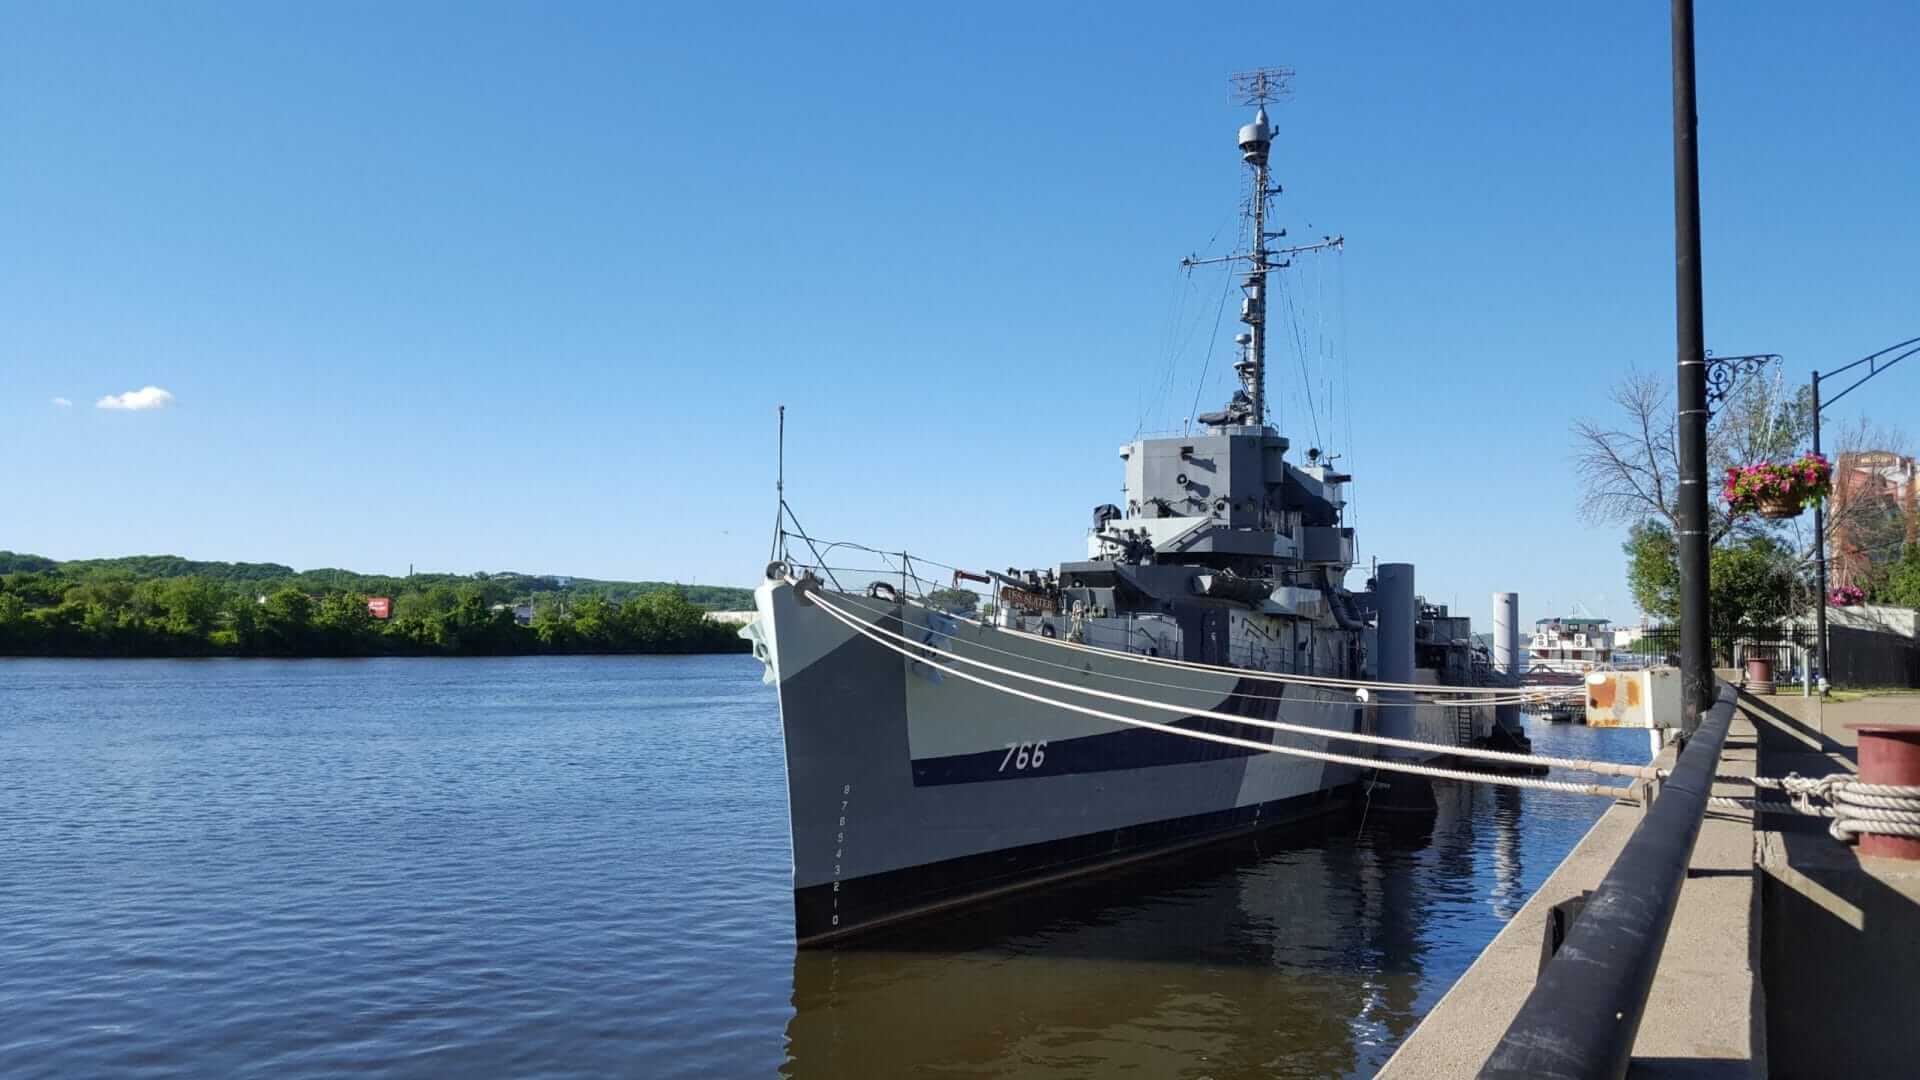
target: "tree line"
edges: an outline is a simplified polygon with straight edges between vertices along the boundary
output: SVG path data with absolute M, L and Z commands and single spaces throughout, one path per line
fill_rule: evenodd
M 43 556 L 0 550 L 0 574 L 56 571 L 73 580 L 120 575 L 139 581 L 156 578 L 198 577 L 229 585 L 254 589 L 256 597 L 289 586 L 311 594 L 353 591 L 372 596 L 392 596 L 444 586 L 451 588 L 477 588 L 488 604 L 514 602 L 551 594 L 559 596 L 596 594 L 617 602 L 656 592 L 677 592 L 697 606 L 711 610 L 746 610 L 754 606 L 751 590 L 737 587 L 644 581 L 605 580 L 559 575 L 535 575 L 512 571 L 463 574 L 428 572 L 393 575 L 367 574 L 335 567 L 298 571 L 284 564 L 193 560 L 171 555 L 147 555 L 60 561 Z
M 628 591 L 623 597 L 592 589 L 551 589 L 532 595 L 532 622 L 522 625 L 513 612 L 515 597 L 491 581 L 442 576 L 423 586 L 390 590 L 391 616 L 377 620 L 368 609 L 368 593 L 354 588 L 313 589 L 284 580 L 265 591 L 252 582 L 190 574 L 139 578 L 125 568 L 55 566 L 0 574 L 0 655 L 121 657 L 268 656 L 455 656 L 557 653 L 690 653 L 747 651 L 734 627 L 710 621 L 686 592 L 670 587 Z

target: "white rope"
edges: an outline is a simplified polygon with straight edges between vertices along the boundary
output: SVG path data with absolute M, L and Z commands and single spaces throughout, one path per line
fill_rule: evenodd
M 928 659 L 925 646 L 866 623 L 837 609 L 815 590 L 809 593 L 818 607 L 859 634 L 912 661 L 1006 694 L 1116 723 L 1265 752 L 1277 753 L 1366 769 L 1380 769 L 1436 778 L 1622 799 L 1630 793 L 1626 787 L 1483 774 L 1292 747 L 1158 723 L 1046 698 L 1042 695 L 1010 687 Z M 943 654 L 962 662 L 1045 685 L 1144 706 L 1277 730 L 1370 742 L 1422 750 L 1435 749 L 1452 752 L 1455 748 L 1375 736 L 1366 736 L 1172 706 L 1070 685 L 1030 675 L 1026 675 L 950 654 Z M 1609 768 L 1587 770 L 1596 772 L 1634 768 L 1594 762 Z M 908 648 L 887 641 L 882 635 L 906 641 Z M 1530 755 L 1500 755 L 1532 763 Z M 1485 756 L 1500 752 L 1480 751 Z M 1618 772 L 1614 775 L 1639 775 Z
M 1664 772 L 1651 766 L 1636 766 L 1610 762 L 1538 756 L 1533 754 L 1489 750 L 1361 733 L 1235 715 L 1153 701 L 1065 683 L 995 665 L 948 652 L 953 660 L 1000 674 L 1067 691 L 1186 716 L 1199 716 L 1295 734 L 1427 752 L 1431 751 L 1503 763 L 1564 768 L 1569 770 L 1642 779 L 1657 779 L 1665 776 Z M 922 643 L 884 628 L 862 623 L 877 632 L 896 640 L 923 654 L 927 647 Z M 845 615 L 816 591 L 809 594 L 820 607 Z M 1266 698 L 1271 700 L 1300 702 L 1304 699 Z
M 1108 655 L 1140 663 L 1214 672 L 1276 683 L 1322 686 L 1350 689 L 1385 690 L 1405 690 L 1437 695 L 1460 695 L 1485 693 L 1485 687 L 1452 687 L 1433 684 L 1393 683 L 1291 673 L 1275 673 L 1104 649 L 1016 629 L 991 625 L 982 621 L 951 613 L 939 612 L 957 621 L 996 633 L 1013 633 L 1059 647 Z M 1584 686 L 1567 687 L 1567 693 L 1577 689 L 1584 693 Z M 914 602 L 902 596 L 901 603 Z M 1561 688 L 1552 688 L 1553 693 L 1559 693 Z
M 1750 784 L 1760 791 L 1777 791 L 1786 796 L 1786 801 L 1771 801 L 1755 796 L 1749 801 L 1717 797 L 1714 802 L 1763 812 L 1800 814 L 1831 819 L 1830 834 L 1844 842 L 1862 833 L 1920 838 L 1920 785 L 1891 785 L 1864 783 L 1848 772 L 1818 777 L 1803 777 L 1793 773 L 1781 778 L 1716 776 L 1718 782 Z
M 963 643 L 973 648 L 1071 672 L 1092 674 L 1102 678 L 1199 694 L 1212 694 L 1212 690 L 1111 673 L 1077 665 L 1047 660 L 976 641 L 969 641 L 950 631 L 944 631 L 928 623 L 923 628 L 955 645 Z M 1487 697 L 1441 701 L 1386 701 L 1374 699 L 1368 703 L 1383 707 L 1417 707 L 1435 705 L 1444 707 L 1513 704 L 1522 706 L 1544 704 L 1551 698 L 1585 693 L 1583 687 L 1554 688 L 1550 693 L 1493 694 Z M 1252 700 L 1287 701 L 1313 705 L 1346 707 L 1355 704 L 1353 700 L 1291 697 L 1248 693 L 1235 695 Z M 896 617 L 892 610 L 862 603 L 842 593 L 840 598 L 854 608 L 872 616 L 889 618 Z M 966 622 L 959 617 L 923 607 L 929 616 L 939 616 Z M 1095 650 L 1103 654 L 1124 655 L 1120 650 Z M 1239 675 L 1249 674 L 1242 669 L 1224 669 Z M 992 627 L 980 626 L 982 630 L 992 631 Z M 1483 693 L 1491 688 L 1475 688 Z

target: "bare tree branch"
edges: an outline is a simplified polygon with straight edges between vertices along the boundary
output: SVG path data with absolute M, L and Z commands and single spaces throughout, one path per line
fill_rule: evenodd
M 1571 429 L 1575 439 L 1573 466 L 1583 486 L 1582 517 L 1595 524 L 1631 524 L 1654 517 L 1673 523 L 1675 512 L 1670 495 L 1677 469 L 1671 399 L 1662 382 L 1647 373 L 1631 373 L 1614 386 L 1610 397 L 1625 415 L 1625 430 L 1610 429 L 1588 419 L 1577 420 Z

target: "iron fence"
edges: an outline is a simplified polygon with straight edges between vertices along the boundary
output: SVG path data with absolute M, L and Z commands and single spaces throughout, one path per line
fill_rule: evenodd
M 1722 632 L 1709 635 L 1714 665 L 1718 667 L 1737 667 L 1752 659 L 1770 660 L 1778 680 L 1797 675 L 1812 653 L 1815 638 L 1812 630 L 1784 627 L 1780 628 L 1753 628 L 1730 633 Z M 1680 628 L 1676 626 L 1656 626 L 1637 631 L 1633 641 L 1620 651 L 1658 663 L 1677 663 L 1680 650 Z
M 1920 686 L 1920 646 L 1893 634 L 1829 626 L 1827 682 L 1834 687 L 1867 688 L 1897 686 Z M 1750 659 L 1770 660 L 1776 684 L 1818 680 L 1816 631 L 1808 626 L 1752 629 L 1711 635 L 1711 646 L 1715 667 L 1741 667 Z M 1680 647 L 1679 627 L 1663 625 L 1635 631 L 1633 640 L 1619 651 L 1618 660 L 1677 664 Z

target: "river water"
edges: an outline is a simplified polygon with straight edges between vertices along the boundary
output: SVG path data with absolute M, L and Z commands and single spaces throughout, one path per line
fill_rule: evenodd
M 979 909 L 838 951 L 794 950 L 778 709 L 752 658 L 726 656 L 318 661 L 0 661 L 0 1075 L 19 1076 L 307 1075 L 960 1076 L 1366 1076 L 1376 1069 L 1600 813 L 1599 799 L 1443 785 L 1438 820 L 1412 826 L 1380 815 L 1226 846 Z M 1644 735 L 1529 722 L 1537 750 L 1644 761 Z

